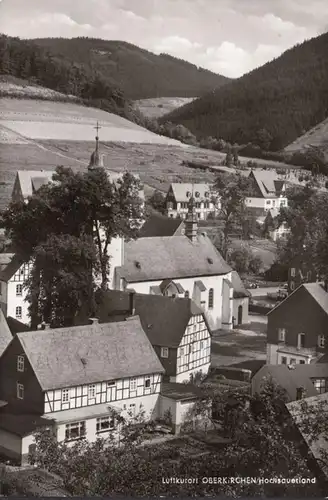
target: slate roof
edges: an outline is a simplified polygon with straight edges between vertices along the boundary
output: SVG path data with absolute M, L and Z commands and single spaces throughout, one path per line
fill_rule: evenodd
M 186 236 L 143 238 L 127 242 L 125 246 L 124 265 L 119 268 L 119 273 L 122 278 L 125 278 L 128 283 L 161 280 L 168 278 L 174 279 L 186 277 L 198 277 L 221 275 L 229 273 L 231 269 L 220 254 L 216 249 L 206 234 L 197 235 L 197 239 L 194 243 Z
M 251 293 L 246 289 L 237 271 L 232 271 L 231 276 L 231 280 L 234 292 L 233 293 L 233 297 L 236 298 L 243 298 L 250 297 Z
M 318 464 L 328 479 L 328 467 L 326 462 L 322 460 L 322 451 L 328 453 L 328 444 L 326 432 L 324 430 L 318 435 L 318 439 L 313 440 L 309 434 L 305 432 L 300 432 L 312 453 L 313 457 L 318 460 Z M 316 406 L 320 405 L 320 409 L 322 409 L 322 404 L 328 419 L 328 393 L 322 393 L 324 394 L 317 395 L 313 397 L 309 397 L 304 400 L 307 404 L 310 410 L 313 408 L 314 412 L 316 411 Z M 300 400 L 291 402 L 286 405 L 289 412 L 293 418 L 296 425 L 300 424 L 302 421 L 303 410 L 302 412 L 302 404 L 303 400 Z
M 36 415 L 26 414 L 15 414 L 3 412 L 2 411 L 0 421 L 0 428 L 7 431 L 19 436 L 23 437 L 32 433 L 38 428 L 46 426 L 50 426 L 56 421 L 51 419 L 41 417 Z
M 21 322 L 15 318 L 13 318 L 9 316 L 8 318 L 7 316 L 7 322 L 11 332 L 14 335 L 21 332 L 29 331 L 30 329 L 31 328 L 27 325 Z
M 0 253 L 0 270 L 4 269 L 10 262 L 14 255 L 13 253 Z
M 14 275 L 24 263 L 17 255 L 14 255 L 10 261 L 6 266 L 0 273 L 0 281 L 8 282 Z
M 177 347 L 180 343 L 190 319 L 194 315 L 203 315 L 205 321 L 210 334 L 212 334 L 202 310 L 191 299 L 166 297 L 157 295 L 134 294 L 135 308 L 135 314 L 139 316 L 142 326 L 153 346 Z M 98 303 L 97 315 L 101 321 L 110 321 L 111 318 L 128 317 L 130 313 L 129 309 L 130 303 L 130 293 L 111 290 L 102 294 Z
M 252 379 L 252 385 L 255 391 L 256 392 L 260 390 L 261 383 L 264 378 L 271 378 L 278 384 L 284 388 L 290 401 L 296 400 L 296 391 L 300 386 L 305 388 L 307 397 L 318 395 L 318 393 L 313 384 L 310 378 L 328 378 L 328 364 L 320 363 L 314 364 L 296 364 L 292 370 L 286 365 L 264 365 Z
M 187 196 L 187 193 L 194 193 L 195 201 L 202 200 L 206 200 L 211 201 L 211 185 L 204 183 L 195 184 L 187 183 L 172 183 L 171 186 L 176 202 L 187 202 L 190 200 L 190 196 Z M 207 197 L 204 193 L 208 193 Z M 196 194 L 199 193 L 199 196 Z
M 17 334 L 28 359 L 43 390 L 47 390 L 86 384 L 153 373 L 162 373 L 164 370 L 140 324 L 139 318 L 133 318 L 129 321 L 116 322 L 64 328 L 24 332 Z
M 139 234 L 140 237 L 156 237 L 173 236 L 182 225 L 184 225 L 183 221 L 178 218 L 170 218 L 158 213 L 152 213 L 146 221 L 142 227 Z
M 34 191 L 38 189 L 43 185 L 46 184 L 52 180 L 52 177 L 55 173 L 55 171 L 48 171 L 38 170 L 34 171 L 30 170 L 18 170 L 17 173 L 23 198 L 25 199 L 30 196 L 32 196 Z
M 304 283 L 299 286 L 289 295 L 282 301 L 277 305 L 270 311 L 267 313 L 270 314 L 276 310 L 289 299 L 292 295 L 297 293 L 303 286 L 306 290 L 317 303 L 323 310 L 328 315 L 328 292 L 325 291 L 323 283 L 316 282 L 314 283 Z
M 253 170 L 250 175 L 253 177 L 261 193 L 264 198 L 269 198 L 280 194 L 285 183 L 284 181 L 279 179 L 277 174 L 273 171 L 269 170 Z
M 9 344 L 13 337 L 5 317 L 1 309 L 0 310 L 0 356 L 1 356 Z

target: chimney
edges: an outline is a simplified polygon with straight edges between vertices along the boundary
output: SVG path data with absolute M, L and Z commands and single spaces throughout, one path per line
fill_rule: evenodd
M 136 315 L 135 314 L 135 291 L 130 291 L 129 294 L 129 314 L 132 316 Z
M 98 325 L 99 323 L 99 319 L 97 318 L 89 318 L 89 320 L 91 323 L 91 325 Z

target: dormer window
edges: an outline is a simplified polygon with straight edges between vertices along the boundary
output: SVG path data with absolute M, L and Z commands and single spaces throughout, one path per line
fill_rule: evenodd
M 24 356 L 18 356 L 17 359 L 17 371 L 22 372 L 24 372 Z
M 187 191 L 186 193 L 186 197 L 189 198 L 191 197 L 191 192 Z
M 141 266 L 140 262 L 136 261 L 135 262 L 135 266 L 137 269 L 141 269 Z
M 200 197 L 200 194 L 197 190 L 195 193 L 195 197 L 198 198 Z
M 209 264 L 213 264 L 213 259 L 211 258 L 207 258 L 207 260 Z

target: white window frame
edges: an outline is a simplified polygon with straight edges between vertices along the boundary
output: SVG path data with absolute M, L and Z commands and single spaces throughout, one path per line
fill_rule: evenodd
M 65 429 L 65 440 L 68 441 L 74 441 L 82 438 L 86 436 L 86 422 L 84 421 L 76 421 L 78 422 L 74 422 L 66 424 Z M 78 429 L 78 435 L 75 437 L 67 437 L 67 433 L 68 433 L 73 429 Z
M 305 334 L 306 333 L 302 332 L 298 334 L 297 341 L 297 346 L 300 350 L 300 348 L 305 348 L 301 346 L 301 339 L 303 335 L 304 341 L 304 345 L 305 343 Z
M 18 382 L 17 383 L 17 388 L 16 386 L 17 392 L 17 399 L 19 399 L 23 400 L 24 398 L 24 385 Z
M 328 379 L 322 378 L 318 378 L 313 380 L 313 384 L 318 393 L 321 394 L 325 393 L 328 385 L 327 380 Z
M 137 389 L 137 377 L 136 379 L 135 377 L 130 379 L 130 391 L 136 391 Z
M 24 364 L 25 360 L 24 356 L 20 355 L 18 356 L 17 357 L 17 371 L 20 372 L 24 372 Z
M 286 338 L 286 328 L 278 328 L 278 341 L 281 342 L 285 342 Z
M 16 296 L 22 296 L 23 292 L 23 285 L 21 284 L 17 284 L 16 287 Z
M 106 416 L 102 417 L 100 417 L 96 419 L 96 434 L 98 434 L 115 430 L 116 426 L 116 422 L 114 417 Z
M 320 348 L 324 348 L 326 343 L 325 340 L 326 340 L 324 335 L 320 334 L 322 335 L 318 335 L 318 347 Z
M 295 277 L 296 275 L 296 270 L 293 266 L 291 269 L 291 274 L 290 272 L 291 277 Z
M 62 395 L 61 393 L 62 399 L 61 397 L 62 403 L 68 403 L 69 401 L 69 389 L 62 389 Z
M 16 319 L 22 319 L 22 308 L 21 306 L 17 306 L 15 310 L 15 315 Z
M 168 358 L 169 356 L 169 348 L 165 347 L 161 347 L 161 357 L 164 358 Z
M 96 384 L 90 384 L 88 387 L 88 399 L 95 399 L 96 397 Z

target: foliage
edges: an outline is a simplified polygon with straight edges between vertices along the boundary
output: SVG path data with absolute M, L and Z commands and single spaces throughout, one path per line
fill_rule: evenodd
M 166 207 L 165 204 L 165 197 L 161 191 L 155 190 L 151 197 L 148 200 L 148 204 L 155 210 L 160 213 L 165 214 Z
M 315 484 L 249 484 L 245 481 L 223 484 L 204 482 L 200 478 L 221 477 L 245 478 L 254 476 L 267 479 L 278 477 L 291 479 L 297 477 L 309 478 L 313 477 L 309 471 L 291 431 L 294 427 L 284 408 L 284 392 L 268 380 L 261 394 L 253 397 L 242 394 L 219 391 L 209 386 L 204 386 L 204 399 L 195 408 L 195 412 L 200 419 L 207 411 L 209 401 L 214 399 L 216 403 L 217 430 L 207 431 L 208 437 L 213 434 L 226 436 L 225 445 L 218 448 L 211 446 L 211 452 L 198 456 L 183 455 L 179 453 L 181 442 L 169 450 L 166 445 L 140 446 L 140 442 L 126 441 L 119 446 L 111 439 L 106 440 L 98 439 L 94 444 L 82 440 L 70 446 L 66 443 L 57 443 L 52 434 L 43 432 L 36 435 L 36 464 L 62 477 L 66 489 L 73 495 L 98 496 L 109 496 L 115 494 L 144 496 L 175 495 L 183 494 L 187 496 L 213 496 L 218 493 L 236 498 L 247 495 L 264 496 L 314 496 L 324 492 Z M 162 481 L 171 477 L 182 477 L 198 478 L 198 482 L 178 484 Z
M 227 260 L 229 264 L 235 270 L 240 274 L 258 274 L 260 270 L 263 265 L 262 259 L 258 255 L 254 255 L 251 249 L 248 245 L 244 245 L 239 248 L 236 248 L 229 251 L 227 255 Z
M 55 38 L 35 39 L 34 43 L 52 53 L 56 57 L 67 60 L 72 65 L 82 66 L 98 73 L 100 77 L 106 84 L 119 86 L 129 99 L 138 99 L 165 96 L 166 97 L 197 97 L 229 81 L 227 78 L 196 66 L 180 59 L 165 54 L 157 55 L 126 42 L 80 37 L 71 39 Z
M 294 47 L 275 60 L 208 94 L 170 113 L 166 118 L 174 122 L 185 124 L 199 138 L 209 136 L 220 137 L 232 143 L 245 144 L 252 142 L 260 147 L 277 151 L 289 144 L 306 131 L 327 118 L 328 98 L 327 90 L 328 78 L 328 61 L 326 57 L 328 34 L 326 33 Z
M 328 225 L 327 221 L 328 201 L 328 194 L 325 192 L 315 191 L 310 183 L 304 189 L 300 188 L 295 188 L 288 191 L 289 203 L 289 207 L 281 209 L 279 219 L 287 223 L 290 229 L 290 233 L 287 237 L 286 241 L 279 246 L 278 250 L 278 262 L 288 265 L 295 257 L 302 260 L 303 263 L 314 267 L 321 278 L 327 280 L 328 278 Z
M 136 238 L 142 215 L 141 202 L 139 196 L 139 180 L 127 173 L 115 183 L 111 182 L 105 170 L 101 167 L 85 173 L 74 173 L 70 168 L 58 167 L 51 183 L 41 187 L 27 202 L 12 202 L 2 214 L 1 223 L 12 243 L 14 250 L 25 263 L 33 259 L 33 269 L 31 278 L 27 283 L 31 317 L 35 321 L 41 318 L 48 323 L 53 323 L 54 316 L 63 324 L 73 320 L 79 306 L 86 305 L 88 310 L 92 308 L 92 301 L 95 273 L 100 274 L 101 287 L 106 290 L 110 265 L 109 245 L 114 237 Z
M 223 224 L 222 233 L 222 238 L 220 250 L 224 258 L 227 256 L 229 241 L 229 234 L 235 229 L 242 226 L 244 218 L 246 214 L 245 199 L 251 187 L 251 183 L 249 179 L 239 174 L 220 174 L 216 179 L 214 185 L 214 189 L 220 197 L 221 208 L 219 216 Z

